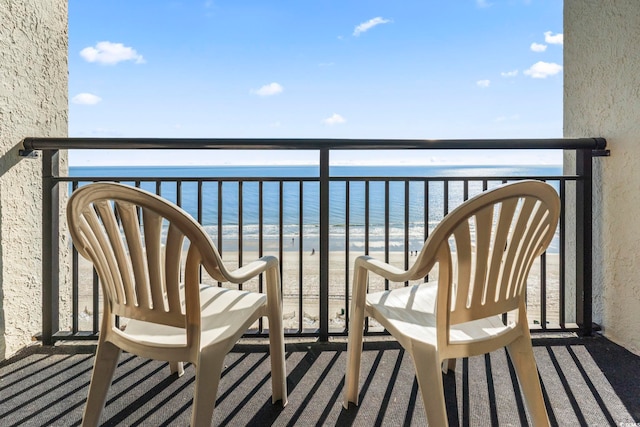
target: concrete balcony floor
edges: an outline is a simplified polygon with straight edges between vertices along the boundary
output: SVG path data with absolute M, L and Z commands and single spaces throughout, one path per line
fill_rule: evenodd
M 271 403 L 270 368 L 267 347 L 263 342 L 244 340 L 227 356 L 213 418 L 214 425 L 246 426 L 316 426 L 426 425 L 426 420 L 410 357 L 395 342 L 382 338 L 371 338 L 365 344 L 361 377 L 360 407 L 341 408 L 347 345 L 343 339 L 324 344 L 300 341 L 288 341 L 286 346 L 289 402 L 285 408 Z M 640 358 L 602 337 L 578 338 L 569 334 L 554 336 L 534 335 L 534 350 L 552 424 L 564 426 L 587 425 L 617 425 L 640 422 Z M 73 345 L 65 344 L 52 347 L 30 346 L 12 358 L 0 363 L 0 419 L 3 426 L 79 425 L 90 379 L 94 344 Z M 123 354 L 110 390 L 102 420 L 105 425 L 188 425 L 191 409 L 195 369 L 188 365 L 182 378 L 170 375 L 167 364 Z M 527 417 L 513 371 L 503 350 L 488 355 L 459 360 L 455 372 L 443 377 L 450 425 L 527 425 Z

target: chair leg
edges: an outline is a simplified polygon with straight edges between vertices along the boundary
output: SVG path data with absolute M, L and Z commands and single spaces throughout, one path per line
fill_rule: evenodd
M 106 341 L 100 341 L 96 353 L 90 386 L 86 405 L 84 410 L 82 422 L 82 427 L 94 426 L 98 425 L 105 404 L 107 393 L 112 381 L 113 375 L 120 357 L 121 349 L 110 342 Z
M 525 403 L 529 411 L 534 426 L 549 426 L 549 420 L 545 405 L 532 348 L 530 336 L 525 334 L 507 346 L 508 351 L 514 366 L 523 395 Z
M 171 374 L 177 373 L 178 377 L 181 377 L 184 373 L 184 369 L 183 362 L 169 362 L 170 366 L 170 370 Z
M 271 367 L 272 389 L 272 404 L 280 400 L 283 407 L 287 404 L 287 393 L 286 374 L 284 336 L 282 316 L 282 301 L 280 297 L 279 273 L 278 269 L 274 268 L 268 271 L 267 276 L 267 280 L 275 284 L 267 289 L 271 290 L 276 288 L 277 292 L 268 292 L 268 312 L 269 330 L 270 352 Z
M 366 293 L 367 271 L 363 268 L 356 267 L 354 272 L 352 301 L 350 313 L 350 322 L 348 332 L 347 361 L 345 376 L 345 390 L 343 406 L 347 410 L 350 402 L 358 405 L 359 381 L 362 350 L 365 305 L 366 301 Z
M 224 360 L 226 353 L 219 347 L 214 347 L 203 350 L 200 354 L 199 360 L 196 367 L 196 374 L 191 423 L 191 427 L 210 426 L 215 405 L 218 387 L 223 367 Z
M 444 396 L 444 389 L 442 377 L 442 365 L 438 358 L 435 348 L 421 343 L 414 342 L 410 351 L 414 364 L 419 387 L 425 409 L 429 426 L 448 426 L 448 421 Z
M 446 374 L 450 371 L 455 371 L 456 365 L 456 359 L 454 358 L 452 359 L 445 359 L 442 364 L 442 370 L 444 374 Z

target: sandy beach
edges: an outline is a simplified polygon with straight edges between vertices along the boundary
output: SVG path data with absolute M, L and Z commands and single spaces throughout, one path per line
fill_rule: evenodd
M 319 326 L 319 253 L 292 251 L 284 251 L 282 261 L 283 315 L 285 328 L 293 331 L 304 330 L 316 330 Z M 351 293 L 354 259 L 362 253 L 351 253 L 348 262 L 343 251 L 333 251 L 329 257 L 329 326 L 331 331 L 342 331 L 345 327 L 345 313 L 349 307 L 349 301 L 344 297 Z M 93 314 L 92 305 L 92 265 L 84 259 L 80 259 L 79 270 L 79 306 L 80 314 L 79 325 L 81 330 L 91 330 Z M 559 270 L 557 254 L 547 254 L 546 300 L 547 322 L 558 323 Z M 531 324 L 540 324 L 540 267 L 537 260 L 530 272 L 527 289 L 528 317 Z M 405 267 L 405 258 L 403 252 L 389 252 L 389 263 L 401 268 Z M 238 264 L 238 252 L 228 251 L 222 254 L 228 268 L 236 268 Z M 370 276 L 370 291 L 384 290 L 385 286 L 384 280 L 375 276 Z M 242 284 L 244 290 L 258 291 L 258 279 Z M 244 265 L 258 258 L 257 253 L 244 252 L 242 258 Z M 371 256 L 384 260 L 384 252 L 370 252 Z M 410 267 L 417 257 L 413 255 L 406 258 Z M 389 283 L 390 288 L 404 286 L 404 283 Z M 204 283 L 214 283 L 205 273 Z M 437 276 L 437 269 L 431 276 Z M 278 253 L 265 253 L 272 256 Z M 302 264 L 302 273 L 300 269 L 300 260 Z

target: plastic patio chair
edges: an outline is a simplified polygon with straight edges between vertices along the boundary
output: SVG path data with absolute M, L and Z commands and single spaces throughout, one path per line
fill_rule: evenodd
M 287 402 L 279 263 L 276 257 L 266 256 L 234 271 L 226 269 L 217 250 L 201 225 L 179 207 L 153 194 L 137 188 L 114 183 L 94 183 L 81 187 L 72 194 L 68 203 L 67 216 L 73 242 L 79 253 L 92 262 L 100 280 L 104 304 L 100 333 L 88 397 L 83 416 L 83 426 L 94 426 L 98 424 L 121 350 L 143 357 L 170 362 L 171 373 L 183 374 L 182 362 L 191 362 L 196 370 L 191 426 L 211 425 L 218 386 L 225 356 L 245 331 L 261 316 L 268 316 L 273 403 L 281 399 L 283 407 Z M 201 265 L 215 281 L 239 284 L 265 272 L 266 294 L 200 285 Z M 116 326 L 116 315 L 129 319 L 124 331 Z M 184 242 L 189 241 L 185 262 Z
M 534 425 L 548 425 L 549 421 L 544 402 L 533 353 L 526 313 L 525 289 L 530 268 L 551 242 L 557 227 L 560 207 L 559 197 L 553 187 L 540 181 L 527 180 L 497 187 L 468 200 L 446 216 L 431 233 L 412 267 L 406 271 L 366 256 L 360 256 L 355 261 L 345 387 L 344 406 L 348 409 L 349 402 L 358 404 L 359 377 L 362 348 L 364 317 L 369 315 L 382 325 L 411 355 L 429 424 L 435 426 L 448 426 L 441 371 L 455 370 L 455 358 L 484 354 L 506 346 L 515 369 L 524 399 Z M 437 281 L 366 294 L 369 271 L 395 283 L 424 279 L 436 264 L 438 268 Z M 507 322 L 503 322 L 503 313 L 514 313 Z

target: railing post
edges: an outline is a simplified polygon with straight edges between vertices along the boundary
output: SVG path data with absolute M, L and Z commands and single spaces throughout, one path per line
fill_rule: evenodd
M 58 164 L 58 150 L 43 150 L 42 161 L 42 292 L 42 341 L 44 345 L 53 345 L 53 335 L 59 331 L 59 210 L 59 184 L 53 180 L 59 175 Z
M 576 321 L 579 326 L 583 336 L 590 336 L 592 332 L 592 207 L 592 149 L 577 149 L 576 154 L 576 173 L 578 177 L 576 184 Z
M 329 148 L 321 148 L 319 161 L 320 171 L 320 200 L 319 217 L 320 227 L 319 231 L 320 259 L 319 271 L 320 287 L 319 293 L 320 315 L 320 325 L 319 338 L 320 342 L 328 342 L 329 334 L 329 211 L 329 202 L 330 170 L 329 166 L 330 154 Z

